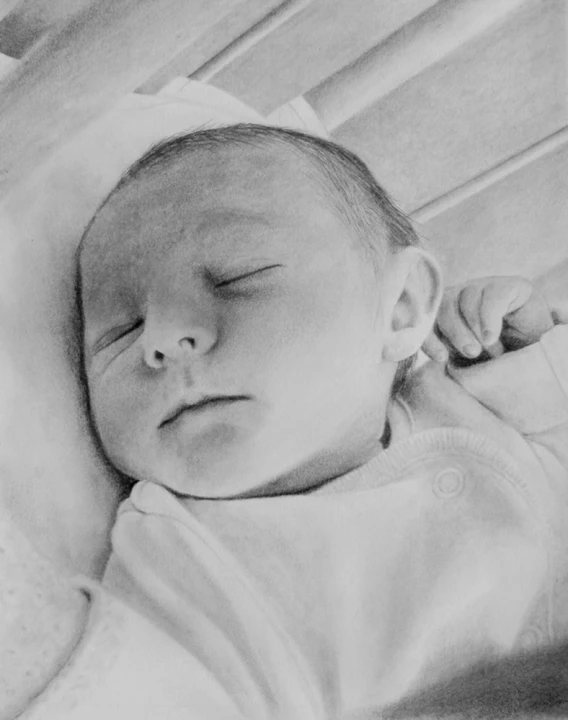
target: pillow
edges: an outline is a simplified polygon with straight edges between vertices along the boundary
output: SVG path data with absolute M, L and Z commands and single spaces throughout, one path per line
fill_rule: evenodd
M 129 95 L 112 111 L 77 136 L 6 198 L 0 208 L 1 255 L 0 275 L 0 502 L 37 546 L 64 571 L 100 577 L 109 551 L 109 533 L 121 492 L 116 473 L 106 464 L 90 426 L 83 388 L 79 377 L 75 322 L 75 251 L 84 229 L 99 204 L 129 166 L 154 143 L 173 134 L 201 127 L 243 122 L 264 122 L 256 112 L 215 88 L 179 78 L 157 96 Z

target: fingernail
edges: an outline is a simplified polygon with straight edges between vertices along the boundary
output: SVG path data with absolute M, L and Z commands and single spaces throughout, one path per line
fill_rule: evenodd
M 475 344 L 468 344 L 464 346 L 463 350 L 464 354 L 469 355 L 467 356 L 473 357 L 477 356 L 479 354 L 480 350 L 479 346 Z

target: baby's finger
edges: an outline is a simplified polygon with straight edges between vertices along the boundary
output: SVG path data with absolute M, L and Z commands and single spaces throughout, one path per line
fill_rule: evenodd
M 480 307 L 483 291 L 482 285 L 472 283 L 465 286 L 461 291 L 458 298 L 458 304 L 460 313 L 466 323 L 475 336 L 480 345 L 483 345 L 482 331 L 480 321 Z
M 422 351 L 429 357 L 436 362 L 442 363 L 447 361 L 449 357 L 448 351 L 445 345 L 433 330 L 424 342 L 422 346 Z
M 477 357 L 482 350 L 481 346 L 472 330 L 469 327 L 461 315 L 458 304 L 459 297 L 456 297 L 454 301 L 450 301 L 443 303 L 438 316 L 437 324 L 441 334 L 445 337 L 449 344 L 459 353 L 466 357 L 473 358 Z
M 488 346 L 498 341 L 502 332 L 504 317 L 509 313 L 523 306 L 530 298 L 532 291 L 531 283 L 521 278 L 512 277 L 507 281 L 500 277 L 499 282 L 487 284 L 483 290 L 479 312 L 481 331 L 484 345 Z

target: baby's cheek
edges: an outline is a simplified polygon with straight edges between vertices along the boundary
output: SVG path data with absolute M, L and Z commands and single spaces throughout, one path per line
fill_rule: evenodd
M 122 379 L 120 382 L 114 382 L 108 377 L 96 387 L 91 389 L 91 404 L 94 422 L 105 452 L 116 465 L 123 466 L 131 455 L 135 454 L 143 441 L 144 420 L 148 417 L 148 394 L 135 387 L 134 383 Z

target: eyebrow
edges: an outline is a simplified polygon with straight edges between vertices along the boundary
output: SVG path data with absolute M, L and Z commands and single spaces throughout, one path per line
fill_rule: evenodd
M 264 213 L 229 208 L 222 210 L 216 208 L 203 213 L 204 217 L 195 229 L 195 233 L 207 232 L 214 229 L 223 228 L 232 225 L 235 221 L 244 221 L 245 224 L 254 226 L 273 227 L 273 225 Z
M 234 227 L 235 220 L 241 223 L 241 227 L 260 228 L 266 229 L 274 227 L 274 224 L 267 218 L 266 213 L 257 212 L 250 210 L 246 210 L 230 208 L 215 208 L 201 212 L 202 217 L 200 221 L 193 231 L 196 236 L 206 236 L 211 233 L 225 230 L 225 229 Z M 82 283 L 81 283 L 84 296 L 86 284 L 84 281 L 84 275 L 82 267 L 81 269 Z M 100 272 L 100 264 L 95 265 L 95 273 Z M 94 286 L 99 287 L 98 281 Z M 183 236 L 181 234 L 179 240 L 182 240 Z

